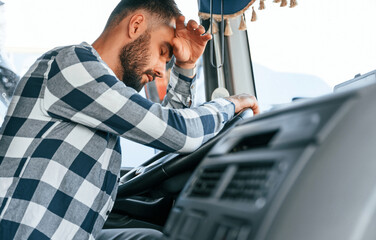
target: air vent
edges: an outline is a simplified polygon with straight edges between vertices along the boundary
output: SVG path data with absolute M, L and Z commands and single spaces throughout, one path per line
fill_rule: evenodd
M 244 138 L 230 150 L 230 153 L 234 153 L 258 148 L 262 148 L 267 147 L 270 142 L 274 136 L 275 136 L 278 131 L 279 130 L 272 130 L 274 131 L 269 131 L 258 134 L 252 135 L 253 136 L 248 136 Z
M 221 199 L 226 200 L 236 201 L 249 202 L 256 204 L 260 207 L 264 206 L 268 191 L 268 186 L 270 185 L 268 182 L 274 171 L 274 162 L 265 162 L 261 163 L 255 163 L 244 165 L 239 165 L 238 168 L 229 184 L 222 195 Z
M 192 187 L 188 195 L 188 196 L 193 197 L 210 197 L 213 193 L 217 184 L 218 183 L 226 168 L 224 165 L 223 167 L 209 168 L 204 169 L 199 176 Z

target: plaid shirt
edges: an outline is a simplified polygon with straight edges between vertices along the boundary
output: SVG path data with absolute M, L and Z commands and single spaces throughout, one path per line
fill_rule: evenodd
M 216 134 L 227 120 L 233 116 L 235 106 L 227 100 L 219 99 L 195 108 L 189 108 L 193 94 L 195 80 L 183 76 L 173 68 L 166 98 L 162 104 L 153 103 L 139 95 L 134 89 L 127 87 L 119 80 L 90 45 L 83 43 L 79 45 L 57 48 L 42 55 L 21 80 L 15 92 L 0 132 L 0 239 L 93 239 L 101 229 L 112 207 L 116 194 L 121 158 L 119 136 L 156 148 L 167 151 L 185 153 L 193 151 Z

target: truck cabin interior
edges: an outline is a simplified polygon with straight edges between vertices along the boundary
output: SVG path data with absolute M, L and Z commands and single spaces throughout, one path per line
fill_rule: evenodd
M 159 152 L 135 168 L 123 168 L 115 204 L 103 228 L 151 228 L 163 231 L 164 239 L 179 240 L 218 240 L 315 240 L 319 239 L 376 240 L 376 147 L 376 129 L 373 122 L 376 115 L 376 70 L 367 73 L 355 76 L 352 80 L 345 79 L 334 87 L 334 91 L 317 97 L 297 98 L 288 104 L 276 105 L 256 116 L 248 110 L 240 113 L 230 120 L 219 134 L 191 154 L 181 155 L 175 153 Z M 199 0 L 190 2 L 197 4 L 201 23 L 214 37 L 207 45 L 201 61 L 201 70 L 205 80 L 201 89 L 207 102 L 213 98 L 245 92 L 258 97 L 260 92 L 256 85 L 252 51 L 247 26 L 256 20 L 261 21 L 258 14 L 270 5 L 274 4 L 296 11 L 307 1 L 284 0 Z M 0 114 L 4 116 L 10 95 L 19 77 L 0 59 Z M 156 102 L 160 102 L 166 89 L 166 81 L 150 83 L 146 89 L 146 96 Z

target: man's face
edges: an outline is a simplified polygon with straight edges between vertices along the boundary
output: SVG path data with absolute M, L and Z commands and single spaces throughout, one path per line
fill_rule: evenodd
M 146 31 L 132 42 L 124 46 L 119 56 L 123 73 L 122 79 L 126 86 L 133 87 L 136 91 L 140 91 L 145 84 L 153 80 L 157 77 L 164 77 L 166 63 L 169 62 L 172 56 L 172 40 L 174 37 L 174 28 L 166 25 L 159 26 Z

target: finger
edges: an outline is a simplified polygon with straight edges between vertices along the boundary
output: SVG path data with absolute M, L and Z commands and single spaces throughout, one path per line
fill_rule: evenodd
M 207 34 L 201 35 L 201 41 L 202 39 L 205 43 L 206 42 L 212 39 L 212 35 L 209 33 L 205 33 Z
M 197 29 L 199 26 L 197 22 L 191 19 L 191 20 L 188 21 L 187 25 L 187 29 L 190 31 Z
M 251 107 L 252 111 L 253 111 L 254 115 L 256 115 L 260 113 L 260 110 L 258 105 L 255 105 Z
M 182 43 L 176 38 L 175 37 L 172 41 L 173 45 L 173 54 L 175 55 L 179 55 L 179 51 L 180 52 L 182 47 Z
M 177 18 L 176 19 L 176 30 L 185 29 L 185 17 L 182 15 L 181 15 Z
M 253 96 L 251 96 L 251 104 L 250 108 L 251 108 L 255 116 L 256 115 L 260 113 L 260 111 L 257 99 Z
M 201 25 L 200 24 L 196 30 L 196 33 L 199 35 L 201 35 L 205 33 L 205 28 Z

